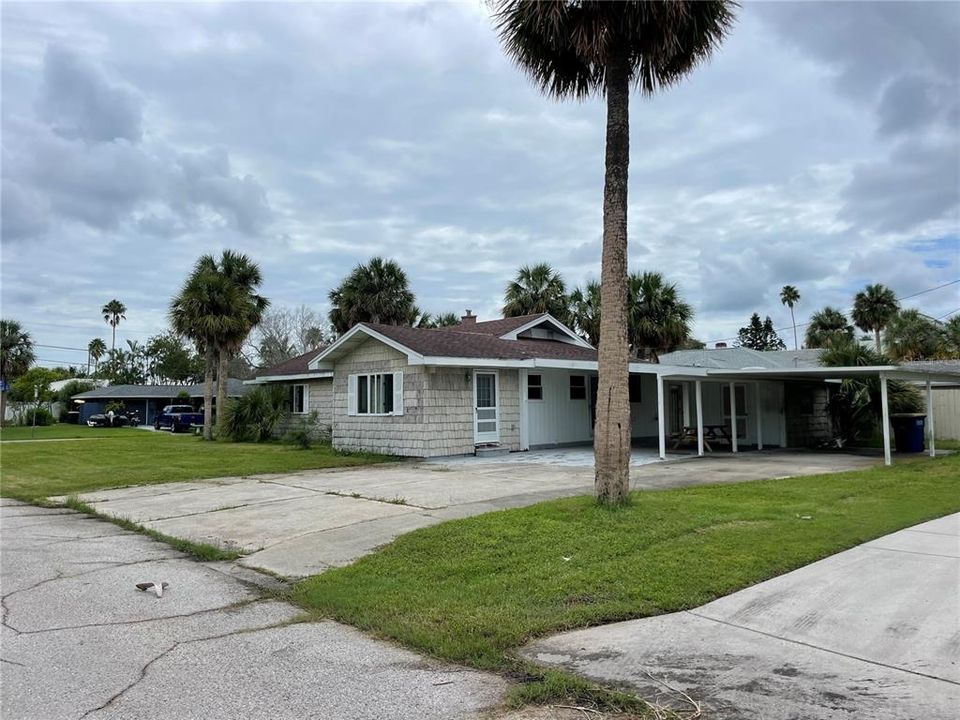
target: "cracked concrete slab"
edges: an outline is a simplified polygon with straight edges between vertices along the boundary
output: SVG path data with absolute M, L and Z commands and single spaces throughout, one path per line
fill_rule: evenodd
M 580 462 L 558 462 L 557 457 L 589 457 L 590 449 L 568 448 L 488 458 L 465 458 L 393 463 L 359 467 L 134 487 L 87 493 L 80 497 L 99 512 L 140 522 L 167 535 L 253 554 L 239 562 L 294 579 L 351 562 L 405 532 L 446 520 L 531 504 L 560 497 L 590 493 L 593 488 L 593 468 Z M 879 457 L 842 453 L 770 452 L 682 459 L 676 462 L 645 464 L 631 470 L 631 488 L 660 489 L 716 482 L 729 482 L 857 469 L 878 463 Z
M 197 563 L 143 536 L 122 531 L 103 521 L 51 511 L 44 522 L 8 532 L 7 513 L 17 514 L 24 506 L 7 502 L 0 509 L 4 530 L 0 542 L 3 623 L 0 627 L 0 661 L 4 678 L 0 688 L 0 715 L 6 720 L 106 718 L 130 718 L 158 714 L 168 718 L 297 718 L 320 715 L 331 718 L 472 718 L 499 702 L 506 685 L 501 678 L 420 658 L 334 622 L 290 624 L 302 618 L 299 608 L 264 595 L 248 581 L 251 571 L 220 563 Z M 135 589 L 134 583 L 147 579 L 171 582 L 162 599 Z M 97 536 L 97 553 L 89 553 L 90 527 L 111 533 Z
M 559 665 L 602 682 L 628 685 L 646 692 L 656 689 L 655 677 L 704 700 L 709 717 L 775 720 L 801 717 L 818 720 L 858 717 L 953 719 L 960 704 L 960 545 L 960 513 L 872 541 L 689 611 L 566 633 L 532 643 L 523 654 L 541 663 Z

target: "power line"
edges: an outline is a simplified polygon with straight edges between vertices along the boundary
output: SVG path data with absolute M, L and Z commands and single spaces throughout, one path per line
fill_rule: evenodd
M 916 297 L 931 292 L 960 283 L 960 279 L 956 279 L 935 287 L 929 288 L 907 296 L 895 298 L 898 302 Z M 794 327 L 801 328 L 810 325 L 813 321 L 809 321 L 804 323 L 800 323 L 775 329 L 776 333 L 786 332 L 794 329 Z M 712 344 L 717 342 L 732 341 L 739 339 L 739 336 L 729 337 L 705 341 L 705 345 Z M 852 311 L 852 308 L 844 313 L 849 315 Z M 956 310 L 946 314 L 948 315 L 954 312 L 960 311 L 960 307 Z M 941 318 L 933 318 L 938 320 Z

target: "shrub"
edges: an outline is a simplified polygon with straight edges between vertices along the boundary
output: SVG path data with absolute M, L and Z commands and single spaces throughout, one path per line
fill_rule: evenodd
M 239 398 L 228 402 L 224 407 L 221 422 L 221 432 L 225 438 L 238 442 L 261 442 L 272 438 L 278 425 L 288 410 L 289 393 L 286 387 L 275 385 L 268 385 L 259 387 Z
M 44 407 L 40 407 L 35 410 L 32 408 L 24 409 L 19 418 L 20 425 L 25 426 L 46 426 L 55 424 L 56 420 L 50 410 Z M 34 412 L 37 415 L 34 422 Z
M 308 450 L 312 445 L 313 439 L 311 431 L 306 428 L 298 428 L 288 433 L 286 437 L 287 441 L 296 445 L 301 449 Z

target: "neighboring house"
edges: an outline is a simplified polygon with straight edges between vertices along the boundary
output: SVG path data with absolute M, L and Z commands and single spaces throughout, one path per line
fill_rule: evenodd
M 98 388 L 73 396 L 73 400 L 78 402 L 80 411 L 79 422 L 84 424 L 91 415 L 105 412 L 106 405 L 112 402 L 122 403 L 124 413 L 135 413 L 140 419 L 141 424 L 150 425 L 164 406 L 178 403 L 178 398 L 183 392 L 190 396 L 192 405 L 199 407 L 203 404 L 204 384 L 190 385 L 114 385 Z M 228 398 L 240 397 L 251 389 L 241 380 L 230 378 L 228 382 Z M 216 401 L 216 383 L 214 383 L 214 404 Z
M 960 440 L 960 360 L 943 360 L 939 361 L 912 361 L 903 363 L 903 367 L 924 372 L 952 373 L 958 375 L 956 382 L 941 382 L 932 384 L 933 400 L 934 411 L 933 415 L 935 434 L 935 439 L 952 440 Z
M 291 430 L 312 425 L 315 433 L 325 439 L 330 439 L 333 420 L 332 409 L 332 372 L 327 371 L 311 370 L 307 364 L 324 349 L 319 348 L 260 371 L 255 380 L 247 381 L 247 385 L 256 384 L 283 384 L 288 390 L 291 410 L 277 429 L 277 435 L 283 435 Z
M 468 313 L 457 326 L 432 329 L 361 323 L 319 352 L 298 357 L 260 374 L 252 383 L 282 383 L 290 387 L 296 415 L 308 417 L 316 410 L 316 423 L 328 428 L 335 448 L 365 450 L 417 457 L 472 454 L 479 449 L 498 448 L 511 451 L 591 443 L 597 390 L 597 358 L 595 349 L 548 313 L 482 322 Z M 759 353 L 735 347 L 727 361 L 716 367 L 712 350 L 692 358 L 663 356 L 660 364 L 630 363 L 631 433 L 635 444 L 658 447 L 664 457 L 669 436 L 688 428 L 708 426 L 736 429 L 732 448 L 807 445 L 830 437 L 829 424 L 822 426 L 828 382 L 845 377 L 876 376 L 925 380 L 932 375 L 891 366 L 876 368 L 821 368 L 805 352 Z

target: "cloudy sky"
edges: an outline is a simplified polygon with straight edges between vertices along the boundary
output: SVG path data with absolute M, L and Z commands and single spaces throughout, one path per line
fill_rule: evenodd
M 110 337 L 98 308 L 115 296 L 129 307 L 117 339 L 144 339 L 164 328 L 166 304 L 199 254 L 232 247 L 250 254 L 264 269 L 266 294 L 278 305 L 306 304 L 325 312 L 327 291 L 356 263 L 377 254 L 395 258 L 407 271 L 422 308 L 434 312 L 471 308 L 482 317 L 496 317 L 504 284 L 521 264 L 548 260 L 572 286 L 599 275 L 604 113 L 603 102 L 559 103 L 545 98 L 503 57 L 483 3 L 168 4 L 2 3 L 2 314 L 20 320 L 43 346 L 84 347 L 93 336 Z M 801 290 L 798 323 L 827 303 L 848 307 L 853 293 L 867 282 L 886 282 L 903 298 L 960 278 L 960 3 L 746 3 L 724 49 L 678 88 L 651 99 L 634 98 L 631 109 L 630 259 L 632 268 L 662 270 L 697 308 L 696 336 L 709 341 L 730 337 L 755 310 L 789 326 L 789 312 L 778 303 L 779 287 L 789 282 Z M 905 300 L 935 318 L 960 310 L 960 284 Z M 41 346 L 38 357 L 80 364 L 84 353 Z

